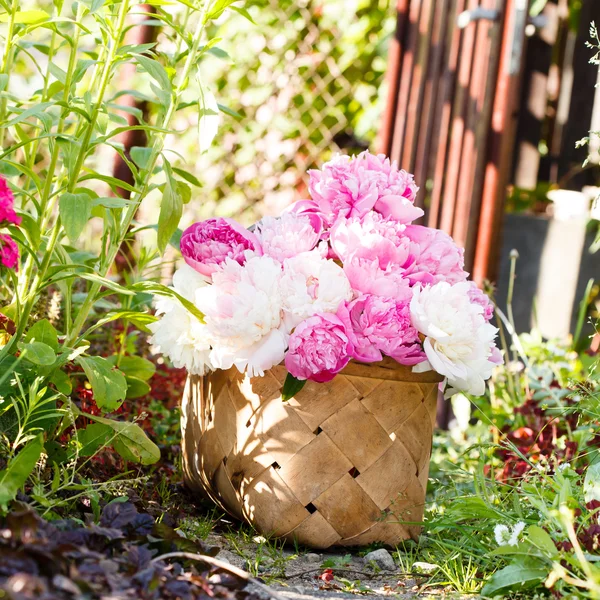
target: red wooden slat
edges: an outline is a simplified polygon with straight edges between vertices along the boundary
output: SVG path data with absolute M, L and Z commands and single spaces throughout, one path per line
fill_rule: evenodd
M 434 157 L 433 147 L 434 131 L 434 126 L 437 120 L 435 114 L 438 96 L 443 86 L 440 76 L 443 66 L 442 62 L 445 56 L 445 48 L 448 14 L 448 10 L 451 0 L 442 0 L 434 4 L 434 18 L 432 27 L 431 44 L 432 48 L 430 53 L 421 112 L 422 116 L 421 120 L 414 171 L 415 178 L 421 187 L 417 200 L 417 204 L 422 207 L 424 203 L 426 191 L 425 186 L 427 178 L 430 159 Z
M 515 46 L 524 43 L 524 27 L 519 27 L 518 10 L 522 3 L 520 0 L 506 0 L 506 14 L 503 27 L 502 46 L 491 125 L 491 140 L 488 158 L 486 163 L 485 176 L 482 194 L 482 201 L 472 279 L 481 285 L 485 279 L 494 279 L 497 266 L 500 227 L 502 222 L 502 213 L 506 191 L 506 182 L 512 156 L 512 145 L 514 141 L 514 116 L 513 111 L 516 102 L 521 72 L 515 72 L 513 51 Z
M 471 212 L 478 203 L 474 196 L 474 184 L 478 153 L 482 148 L 477 142 L 477 131 L 481 122 L 490 56 L 490 35 L 493 24 L 487 20 L 482 20 L 477 23 L 475 43 L 475 49 L 466 109 L 464 136 L 463 140 L 461 173 L 458 184 L 455 206 L 454 222 L 452 231 L 455 241 L 466 250 L 467 263 L 472 255 L 472 248 L 468 247 L 467 241 Z M 493 8 L 493 0 L 483 0 L 480 5 L 485 8 Z
M 396 11 L 396 28 L 394 38 L 391 40 L 388 55 L 388 64 L 386 74 L 386 80 L 388 88 L 387 95 L 387 99 L 382 118 L 382 122 L 379 133 L 379 138 L 377 146 L 379 151 L 389 156 L 391 151 L 392 138 L 397 110 L 397 105 L 400 77 L 400 68 L 402 63 L 403 53 L 403 46 L 406 30 L 410 0 L 397 0 Z
M 453 113 L 454 111 L 449 147 L 449 151 L 441 217 L 440 228 L 451 234 L 453 227 L 458 186 L 461 175 L 463 144 L 465 129 L 466 112 L 469 98 L 469 89 L 472 70 L 472 64 L 475 47 L 476 27 L 472 23 L 464 29 L 458 67 L 458 74 Z M 468 0 L 467 6 L 469 11 L 477 8 L 478 0 Z
M 421 122 L 424 117 L 422 110 L 422 102 L 427 73 L 426 73 L 431 42 L 430 38 L 433 19 L 433 0 L 422 0 L 422 7 L 419 22 L 419 33 L 416 57 L 412 75 L 412 80 L 407 110 L 405 132 L 401 164 L 409 172 L 414 173 L 414 161 L 418 140 L 418 132 L 421 126 Z
M 443 80 L 435 111 L 436 117 L 440 119 L 434 124 L 434 139 L 432 144 L 435 154 L 435 161 L 432 174 L 433 185 L 428 218 L 428 225 L 432 227 L 438 227 L 441 211 L 441 200 L 443 196 L 444 181 L 450 128 L 452 113 L 453 98 L 456 80 L 458 60 L 460 48 L 461 32 L 456 26 L 456 16 L 464 10 L 465 0 L 452 0 L 452 8 L 449 12 L 448 27 L 448 46 L 446 64 Z
M 412 72 L 415 61 L 418 42 L 418 25 L 422 3 L 421 0 L 413 0 L 410 5 L 409 16 L 408 30 L 406 38 L 406 47 L 402 61 L 402 68 L 399 87 L 397 105 L 397 111 L 391 150 L 390 157 L 401 163 L 402 152 L 405 136 L 405 129 L 409 98 L 412 82 Z

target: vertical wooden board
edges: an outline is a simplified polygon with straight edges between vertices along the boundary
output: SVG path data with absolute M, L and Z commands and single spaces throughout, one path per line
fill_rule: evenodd
M 448 6 L 449 0 L 441 0 L 433 3 L 433 20 L 431 36 L 431 46 L 425 81 L 421 114 L 421 122 L 419 127 L 417 148 L 414 171 L 415 179 L 420 186 L 418 197 L 418 206 L 424 207 L 426 191 L 425 187 L 430 159 L 434 155 L 432 142 L 434 134 L 433 129 L 436 119 L 435 110 L 436 100 L 441 87 L 440 82 L 440 73 L 443 65 L 445 33 L 447 28 Z
M 243 511 L 246 518 L 253 523 L 265 534 L 272 534 L 278 536 L 284 536 L 296 528 L 304 521 L 309 518 L 310 514 L 304 507 L 281 479 L 275 469 L 269 468 L 259 477 L 254 480 L 245 493 Z
M 417 384 L 385 381 L 371 394 L 361 400 L 364 407 L 372 413 L 388 434 L 395 432 L 423 402 L 423 394 Z
M 338 543 L 341 539 L 340 535 L 325 519 L 318 511 L 310 515 L 310 517 L 303 522 L 286 536 L 288 540 L 311 548 L 320 549 L 325 549 Z
M 379 509 L 350 475 L 346 474 L 313 502 L 314 505 L 336 531 L 344 538 L 352 537 L 367 530 L 376 521 L 382 516 Z
M 307 445 L 299 451 L 284 465 L 278 471 L 279 476 L 305 507 L 354 467 L 351 462 L 335 445 L 325 433 L 321 433 Z
M 413 66 L 411 86 L 406 114 L 406 120 L 401 165 L 410 172 L 414 173 L 416 149 L 418 138 L 418 132 L 421 127 L 422 109 L 422 101 L 426 78 L 426 72 L 430 50 L 432 21 L 433 19 L 432 0 L 421 0 L 422 5 L 418 25 L 418 41 L 416 49 L 415 61 Z
M 416 463 L 404 446 L 399 440 L 395 440 L 390 448 L 368 469 L 360 474 L 356 479 L 357 483 L 362 487 L 381 510 L 387 509 L 392 501 L 396 497 L 406 489 L 417 471 Z
M 447 47 L 444 60 L 445 66 L 435 111 L 436 118 L 433 129 L 432 150 L 436 159 L 429 162 L 431 170 L 429 176 L 433 183 L 427 224 L 431 227 L 440 227 L 442 207 L 442 200 L 444 192 L 450 135 L 452 120 L 453 100 L 455 92 L 462 32 L 455 26 L 457 15 L 464 10 L 466 0 L 450 0 L 449 11 L 449 17 L 447 23 Z
M 410 0 L 397 0 L 396 7 L 396 22 L 395 35 L 390 41 L 386 73 L 387 97 L 377 142 L 378 151 L 388 156 L 391 152 L 391 145 L 397 110 L 398 93 L 400 77 L 400 69 L 403 55 Z
M 385 453 L 392 443 L 389 435 L 376 419 L 358 400 L 354 400 L 322 423 L 321 428 L 330 437 L 333 442 L 351 462 L 354 467 L 361 473 L 366 470 Z M 361 443 L 356 442 L 361 439 Z
M 412 82 L 412 75 L 419 39 L 419 33 L 418 26 L 422 2 L 418 0 L 411 2 L 407 27 L 406 41 L 406 45 L 403 56 L 398 94 L 396 118 L 390 156 L 393 160 L 397 160 L 402 168 L 406 167 L 401 162 L 402 156 L 402 152 L 405 142 L 405 130 L 407 118 L 407 113 Z
M 458 59 L 458 71 L 456 92 L 454 96 L 453 113 L 449 146 L 448 160 L 446 170 L 440 228 L 452 235 L 458 187 L 462 173 L 463 163 L 462 159 L 465 128 L 466 112 L 469 100 L 469 88 L 475 44 L 476 25 L 472 23 L 463 30 L 462 35 L 461 47 Z M 475 10 L 478 5 L 478 0 L 467 0 L 467 10 Z

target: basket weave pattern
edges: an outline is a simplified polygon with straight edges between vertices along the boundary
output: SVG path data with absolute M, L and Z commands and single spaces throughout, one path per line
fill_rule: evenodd
M 188 485 L 203 493 L 234 516 L 248 521 L 265 534 L 273 534 L 315 548 L 326 548 L 333 545 L 365 545 L 377 541 L 393 544 L 419 534 L 420 527 L 398 521 L 418 522 L 422 520 L 439 378 L 435 373 L 415 374 L 388 358 L 379 363 L 369 365 L 352 362 L 328 384 L 309 383 L 288 403 L 281 402 L 281 391 L 287 372 L 282 366 L 274 367 L 261 378 L 248 379 L 234 368 L 188 379 L 182 407 L 184 475 Z

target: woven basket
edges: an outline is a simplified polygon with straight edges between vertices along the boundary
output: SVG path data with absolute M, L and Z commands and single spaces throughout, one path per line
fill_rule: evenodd
M 249 379 L 234 369 L 188 379 L 182 406 L 183 464 L 186 483 L 212 500 L 235 517 L 248 521 L 264 534 L 271 534 L 315 548 L 325 548 L 335 545 L 363 545 L 378 542 L 394 545 L 405 539 L 418 536 L 423 513 L 439 379 L 436 373 L 415 374 L 388 358 L 370 365 L 352 362 L 328 384 L 309 383 L 289 402 L 283 404 L 280 393 L 287 373 L 283 366 L 274 367 L 261 378 Z

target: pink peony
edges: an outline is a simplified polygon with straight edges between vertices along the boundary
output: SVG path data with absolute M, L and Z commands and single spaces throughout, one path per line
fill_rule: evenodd
M 0 265 L 10 269 L 18 270 L 19 255 L 18 246 L 10 236 L 5 234 L 0 234 Z
M 246 259 L 245 253 L 248 249 L 262 256 L 261 246 L 256 236 L 233 220 L 228 218 L 217 217 L 208 219 L 194 224 L 184 231 L 181 240 L 181 252 L 187 264 L 206 277 L 210 277 L 228 257 L 243 265 Z
M 385 269 L 388 265 L 393 264 L 403 271 L 408 270 L 415 261 L 412 242 L 403 234 L 405 226 L 391 219 L 383 217 L 377 213 L 371 212 L 362 218 L 340 219 L 330 231 L 330 243 L 335 255 L 345 262 L 354 257 L 378 260 L 381 267 Z
M 322 220 L 315 214 L 296 214 L 287 212 L 279 218 L 265 217 L 257 224 L 257 236 L 262 247 L 264 255 L 269 256 L 281 262 L 298 254 L 312 250 L 319 243 L 322 227 Z
M 440 230 L 417 225 L 408 225 L 405 230 L 405 235 L 413 242 L 413 246 L 416 257 L 416 261 L 409 274 L 411 284 L 419 283 L 424 284 L 433 284 L 443 281 L 452 284 L 467 280 L 468 274 L 464 269 L 464 250 L 458 247 L 449 235 Z
M 488 296 L 474 283 L 472 283 L 468 293 L 471 303 L 480 305 L 482 307 L 484 319 L 488 322 L 491 320 L 494 314 L 494 307 Z
M 14 212 L 14 198 L 13 194 L 4 178 L 0 177 L 0 226 L 9 224 L 20 225 L 22 219 Z
M 330 225 L 340 218 L 362 217 L 373 209 L 385 216 L 389 216 L 402 223 L 410 223 L 424 214 L 422 210 L 413 205 L 418 190 L 412 175 L 398 169 L 395 162 L 391 163 L 384 155 L 372 155 L 368 152 L 364 152 L 354 158 L 340 154 L 324 165 L 322 169 L 309 171 L 310 178 L 309 189 L 311 196 L 327 219 Z
M 426 357 L 420 341 L 418 332 L 412 324 L 410 313 L 410 300 L 397 301 L 393 299 L 367 295 L 362 296 L 340 308 L 338 315 L 352 330 L 355 336 L 353 357 L 363 362 L 373 362 L 382 360 L 384 354 L 393 358 L 401 364 L 411 366 L 424 361 Z
M 318 382 L 328 382 L 342 369 L 347 365 L 353 353 L 353 345 L 343 321 L 335 315 L 329 314 L 320 314 L 310 317 L 298 325 L 290 337 L 289 342 L 289 349 L 285 359 L 286 369 L 296 378 L 302 380 L 308 379 Z
M 411 296 L 410 282 L 399 267 L 392 263 L 385 267 L 381 266 L 378 259 L 371 260 L 354 256 L 344 264 L 344 271 L 354 291 L 365 294 L 371 294 L 384 297 L 389 297 L 400 300 Z

